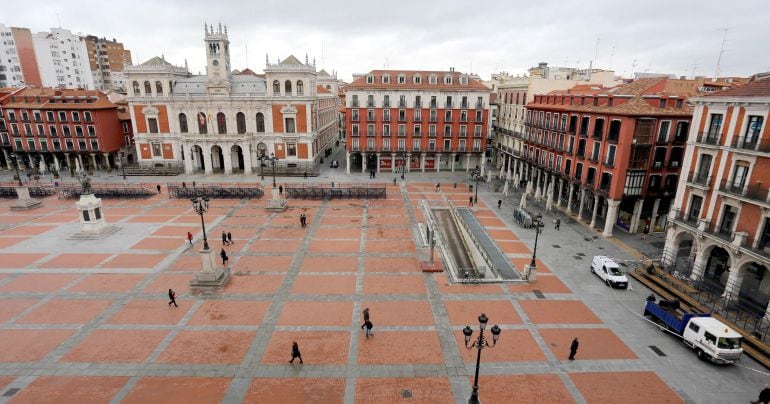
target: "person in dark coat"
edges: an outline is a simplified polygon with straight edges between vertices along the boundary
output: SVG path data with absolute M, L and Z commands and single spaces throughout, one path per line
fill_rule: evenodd
M 227 233 L 223 231 L 221 236 L 223 245 L 228 245 L 227 237 Z
M 435 188 L 435 192 L 440 192 L 440 183 L 437 183 Z
M 228 244 L 233 244 L 232 237 L 231 233 L 229 232 L 227 232 L 227 238 Z
M 500 210 L 503 201 L 501 199 L 499 200 L 498 201 L 498 207 Z
M 161 185 L 158 184 L 156 187 L 157 187 L 157 191 L 159 195 L 161 192 Z
M 366 322 L 365 320 L 364 326 L 366 334 L 366 339 L 370 338 L 368 337 L 374 335 L 372 331 L 373 325 L 371 321 L 367 320 Z
M 579 346 L 578 338 L 576 337 L 575 337 L 572 342 L 570 348 L 570 354 L 568 359 L 571 361 L 575 359 L 574 358 Z
M 299 349 L 298 344 L 295 340 L 292 344 L 292 359 L 288 362 L 292 364 L 295 359 L 299 359 L 300 364 L 304 363 L 303 362 L 301 355 L 301 353 Z
M 766 384 L 763 389 L 759 394 L 758 399 L 755 401 L 751 401 L 752 404 L 766 404 L 770 403 L 770 387 Z
M 171 289 L 169 289 L 168 294 L 170 300 L 168 304 L 170 308 L 171 304 L 172 304 L 176 307 L 178 307 L 178 306 L 175 300 L 175 292 Z
M 469 199 L 469 207 L 472 207 L 473 205 L 473 196 L 470 196 Z
M 220 254 L 221 257 L 223 262 L 223 265 L 224 267 L 229 259 L 226 252 L 222 247 Z
M 283 192 L 283 186 L 281 185 L 279 185 L 279 194 L 281 194 L 282 196 Z
M 364 322 L 361 327 L 363 330 L 366 324 L 370 319 L 369 310 L 369 308 L 365 308 L 363 311 L 363 318 Z
M 557 230 L 560 230 L 560 225 L 561 221 L 560 218 L 557 218 L 555 221 L 555 227 L 553 227 Z

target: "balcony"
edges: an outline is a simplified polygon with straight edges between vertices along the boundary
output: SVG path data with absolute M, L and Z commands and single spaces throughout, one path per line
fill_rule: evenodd
M 375 107 L 375 103 L 372 101 L 368 101 L 367 103 L 367 107 L 371 108 Z
M 475 147 L 471 150 L 474 152 L 481 152 L 481 148 L 479 147 Z
M 593 163 L 599 163 L 599 159 L 598 156 L 596 157 L 593 156 L 589 158 L 589 161 Z
M 381 151 L 387 151 L 387 152 L 391 151 L 391 147 L 389 145 L 387 146 L 383 146 Z
M 711 177 L 704 174 L 696 173 L 691 173 L 686 181 L 690 184 L 695 185 L 708 189 L 710 186 Z
M 448 108 L 449 109 L 453 108 L 453 103 L 451 102 L 447 102 L 444 104 L 444 108 Z
M 681 162 L 676 160 L 672 161 L 670 161 L 668 167 L 674 169 L 678 168 L 681 166 Z
M 437 108 L 437 102 L 432 102 L 428 105 L 430 105 L 430 108 L 434 109 Z
M 719 145 L 720 137 L 718 133 L 708 132 L 700 132 L 697 139 L 698 143 L 709 145 Z
M 27 116 L 22 116 L 22 122 L 25 123 L 29 123 L 30 121 L 29 117 Z
M 467 102 L 461 102 L 460 104 L 460 108 L 462 109 L 466 109 L 469 108 L 469 103 Z
M 635 135 L 632 140 L 632 143 L 636 145 L 647 145 L 652 144 L 653 139 L 653 135 Z
M 758 134 L 757 136 L 745 137 L 746 136 L 734 138 L 731 145 L 732 148 L 740 150 L 753 151 L 765 153 L 770 153 L 770 139 L 764 139 L 760 140 Z
M 753 185 L 749 185 L 745 184 L 742 186 L 738 184 L 734 184 L 733 181 L 727 180 L 722 180 L 719 187 L 719 191 L 721 192 L 764 203 L 770 203 L 768 188 L 767 186 L 762 186 L 762 184 L 758 182 Z
M 383 101 L 382 107 L 387 108 L 391 107 L 390 106 L 390 102 L 388 101 Z
M 351 146 L 351 151 L 360 151 L 360 146 L 356 145 L 352 145 L 354 146 Z
M 36 116 L 35 118 L 34 116 L 34 122 L 37 123 L 41 123 L 43 122 L 41 117 L 40 116 Z M 90 122 L 90 121 L 91 120 L 87 121 Z
M 400 100 L 398 106 L 401 108 L 406 108 L 407 106 L 407 104 L 405 100 Z
M 485 107 L 485 103 L 483 102 L 476 102 L 475 107 L 477 109 L 483 109 Z
M 399 122 L 406 122 L 406 117 L 404 116 L 399 116 L 398 119 Z
M 14 123 L 18 122 L 15 116 L 9 116 L 8 121 L 12 123 Z
M 93 123 L 93 120 L 91 116 L 86 116 L 84 119 L 86 123 Z
M 458 147 L 457 151 L 460 152 L 466 152 L 467 150 L 467 148 L 463 146 L 459 146 L 461 147 Z
M 406 135 L 406 133 L 404 132 L 398 132 L 398 137 L 405 137 Z
M 376 133 L 374 132 L 367 132 L 367 137 L 372 137 L 376 136 Z
M 648 161 L 646 160 L 633 160 L 629 162 L 629 169 L 647 169 Z
M 375 122 L 375 117 L 373 116 L 367 116 L 367 122 Z
M 664 166 L 664 162 L 662 161 L 654 161 L 651 167 L 653 171 L 657 171 L 662 170 Z
M 422 105 L 421 101 L 415 101 L 414 104 L 414 108 L 421 108 L 422 106 Z
M 436 137 L 436 133 L 434 131 L 433 133 L 429 132 L 428 136 L 434 138 Z
M 356 100 L 352 101 L 351 102 L 351 107 L 355 108 L 359 107 L 359 102 Z

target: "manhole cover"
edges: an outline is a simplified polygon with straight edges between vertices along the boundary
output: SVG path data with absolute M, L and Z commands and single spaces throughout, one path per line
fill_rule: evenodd
M 553 248 L 561 248 L 560 245 L 552 245 Z
M 10 388 L 2 395 L 5 397 L 9 397 L 13 396 L 22 389 L 18 388 Z
M 541 290 L 533 290 L 533 292 L 536 296 L 537 298 L 541 299 L 545 299 L 545 297 Z
M 597 247 L 599 250 L 603 250 L 605 248 L 603 247 Z
M 664 357 L 668 356 L 656 346 L 649 346 L 649 348 L 659 356 Z
M 577 256 L 577 255 L 573 257 L 573 259 L 580 260 L 582 260 L 582 257 L 581 256 Z
M 412 398 L 412 394 L 411 390 L 402 390 L 401 393 L 402 398 Z

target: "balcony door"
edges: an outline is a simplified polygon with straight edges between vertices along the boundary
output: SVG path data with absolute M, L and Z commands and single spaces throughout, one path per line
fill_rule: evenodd
M 690 205 L 687 219 L 696 221 L 700 218 L 700 214 L 703 201 L 702 197 L 697 195 L 693 195 Z
M 747 179 L 749 169 L 748 165 L 741 163 L 736 164 L 731 185 L 732 188 L 737 189 L 743 189 Z
M 697 177 L 704 179 L 708 177 L 712 161 L 712 156 L 707 154 L 702 154 L 701 158 L 697 173 Z

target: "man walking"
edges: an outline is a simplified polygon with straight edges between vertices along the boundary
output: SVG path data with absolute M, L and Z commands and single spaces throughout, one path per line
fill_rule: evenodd
M 436 185 L 435 192 L 440 192 L 440 183 L 437 183 Z
M 228 245 L 229 245 L 233 244 L 232 237 L 231 233 L 229 232 L 227 232 L 227 237 Z
M 770 387 L 766 384 L 759 394 L 758 399 L 755 401 L 751 401 L 752 404 L 766 404 L 770 403 Z
M 558 219 L 555 219 L 555 227 L 553 227 L 557 230 L 560 230 L 560 222 L 561 222 L 560 218 L 556 218 Z
M 170 300 L 168 304 L 170 308 L 171 304 L 172 304 L 176 307 L 178 307 L 178 306 L 175 300 L 175 292 L 171 289 L 169 289 L 168 294 Z
M 193 237 L 192 233 L 188 231 L 187 235 L 187 239 L 190 245 L 192 246 L 193 244 Z
M 306 181 L 307 177 L 307 171 L 304 171 L 304 178 Z
M 283 193 L 283 186 L 281 185 L 279 185 L 279 194 L 282 195 Z
M 226 232 L 223 231 L 221 236 L 223 245 L 224 246 L 228 245 L 227 236 Z
M 573 361 L 579 346 L 578 338 L 576 337 L 575 337 L 571 344 L 570 349 L 570 354 L 568 360 Z
M 365 332 L 366 339 L 370 338 L 368 337 L 374 335 L 371 330 L 372 330 L 373 326 L 372 322 L 368 320 L 366 320 L 364 324 Z
M 229 259 L 225 250 L 222 248 L 220 253 L 221 259 L 222 257 L 223 266 L 226 266 L 227 262 Z
M 161 185 L 157 184 L 159 185 L 156 186 L 158 194 L 162 193 L 161 192 Z
M 294 359 L 299 359 L 300 364 L 304 363 L 303 362 L 301 355 L 301 353 L 299 349 L 298 344 L 295 340 L 292 344 L 292 350 L 291 355 L 292 357 L 289 363 L 293 363 Z
M 473 196 L 470 196 L 469 199 L 469 207 L 473 207 Z
M 500 209 L 503 201 L 502 200 L 501 198 L 499 201 L 498 199 L 498 209 Z
M 366 324 L 370 319 L 369 310 L 369 308 L 365 308 L 362 313 L 363 315 L 363 319 L 364 323 L 362 324 L 361 329 L 364 329 Z

